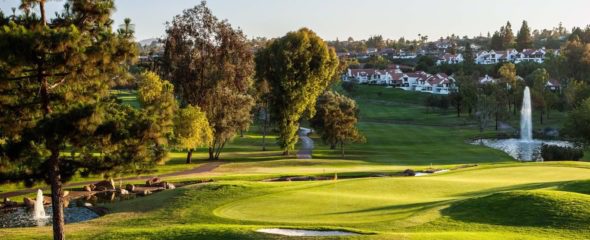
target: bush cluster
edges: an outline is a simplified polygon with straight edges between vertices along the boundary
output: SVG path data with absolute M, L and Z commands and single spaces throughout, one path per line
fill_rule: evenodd
M 565 147 L 550 145 L 545 145 L 545 143 L 542 147 L 542 153 L 541 151 L 542 156 L 545 161 L 550 161 L 569 160 L 573 160 L 577 161 L 583 157 L 584 153 L 581 148 L 569 147 Z

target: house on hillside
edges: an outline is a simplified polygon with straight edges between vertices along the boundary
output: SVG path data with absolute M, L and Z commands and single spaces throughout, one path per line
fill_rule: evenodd
M 546 84 L 546 88 L 550 90 L 551 91 L 559 91 L 561 90 L 561 86 L 560 81 L 559 81 L 555 79 L 549 79 Z
M 475 63 L 478 64 L 495 64 L 503 62 L 514 62 L 517 58 L 518 51 L 514 49 L 508 49 L 510 50 L 500 51 L 496 51 L 492 50 L 488 51 L 481 51 L 476 54 L 475 59 Z
M 545 59 L 546 55 L 546 54 L 550 52 L 554 54 L 558 54 L 558 50 L 552 51 L 547 51 L 544 47 L 540 49 L 524 49 L 520 54 L 519 52 L 518 57 L 515 63 L 526 62 L 530 62 L 543 63 Z
M 442 55 L 438 58 L 436 63 L 437 65 L 446 64 L 455 64 L 462 63 L 464 60 L 462 54 L 453 54 L 447 53 L 443 55 Z

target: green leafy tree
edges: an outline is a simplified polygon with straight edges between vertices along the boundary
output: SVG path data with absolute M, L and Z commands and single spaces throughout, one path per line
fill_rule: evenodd
M 549 78 L 549 75 L 546 70 L 541 68 L 534 71 L 531 75 L 527 76 L 527 81 L 531 87 L 531 95 L 533 107 L 535 111 L 540 113 L 540 124 L 543 124 L 543 118 L 547 110 L 547 105 L 545 99 L 546 95 L 545 90 L 546 90 L 545 86 Z
M 521 28 L 519 31 L 517 35 L 516 44 L 516 49 L 517 51 L 521 51 L 524 49 L 528 49 L 533 47 L 533 39 L 531 35 L 530 29 L 528 25 L 527 21 L 523 21 Z
M 9 165 L 2 168 L 0 181 L 24 181 L 28 186 L 43 179 L 51 185 L 53 216 L 53 231 L 55 239 L 64 239 L 63 196 L 63 184 L 79 172 L 87 174 L 126 172 L 140 172 L 154 165 L 154 161 L 162 158 L 166 154 L 162 148 L 151 148 L 157 140 L 151 137 L 151 126 L 160 124 L 146 117 L 145 113 L 111 102 L 107 97 L 109 88 L 118 79 L 127 76 L 125 67 L 135 56 L 137 52 L 131 33 L 124 30 L 115 33 L 112 29 L 110 16 L 114 9 L 114 2 L 109 0 L 89 1 L 67 1 L 63 11 L 50 20 L 46 19 L 45 0 L 23 0 L 21 8 L 25 14 L 13 18 L 0 26 L 0 103 L 0 139 L 5 139 L 0 156 Z M 34 8 L 38 8 L 40 15 L 32 14 Z M 72 152 L 69 156 L 61 152 Z M 103 153 L 96 157 L 95 152 Z
M 138 85 L 138 99 L 142 108 L 154 122 L 158 122 L 160 124 L 153 125 L 155 134 L 153 139 L 157 139 L 155 147 L 162 147 L 168 144 L 168 139 L 170 139 L 173 132 L 174 125 L 173 118 L 178 108 L 176 100 L 174 96 L 174 87 L 170 82 L 163 80 L 156 74 L 152 72 L 144 72 L 140 77 Z
M 470 117 L 472 114 L 474 109 L 476 109 L 477 99 L 477 93 L 478 89 L 477 82 L 473 76 L 459 74 L 456 78 L 456 83 L 458 90 L 458 97 L 455 99 L 459 99 L 462 101 L 459 103 L 455 103 L 455 106 L 460 105 L 461 108 L 467 110 Z M 462 110 L 457 109 L 458 113 Z M 460 113 L 457 115 L 460 116 Z M 477 76 L 474 77 L 477 78 Z
M 366 42 L 367 47 L 372 48 L 382 49 L 385 48 L 386 45 L 384 40 L 382 36 L 380 35 L 376 35 L 368 38 L 368 39 Z
M 590 142 L 590 98 L 585 100 L 584 100 L 573 110 L 569 113 L 564 126 L 564 131 L 568 136 L 582 140 L 586 142 L 586 143 Z
M 207 118 L 214 134 L 214 138 L 209 147 L 209 160 L 219 159 L 219 156 L 225 145 L 229 141 L 240 131 L 248 127 L 251 122 L 251 110 L 254 105 L 254 98 L 249 94 L 253 82 L 252 77 L 254 73 L 253 54 L 248 41 L 242 32 L 233 28 L 227 21 L 219 21 L 204 2 L 193 8 L 184 10 L 182 14 L 175 17 L 168 27 L 162 69 L 163 75 L 174 84 L 176 94 L 181 102 L 181 106 L 190 104 L 198 107 L 207 114 Z
M 519 94 L 517 93 L 521 91 L 518 83 L 516 67 L 513 63 L 505 63 L 498 69 L 498 73 L 502 79 L 502 83 L 505 83 L 504 88 L 507 93 L 504 95 L 511 101 L 505 101 L 507 102 L 509 109 L 512 104 L 513 114 L 516 115 L 519 98 L 518 99 Z
M 213 133 L 210 127 L 205 113 L 200 110 L 199 107 L 189 105 L 184 108 L 180 109 L 174 119 L 174 135 L 176 146 L 188 150 L 186 161 L 187 164 L 192 163 L 192 155 L 194 150 L 199 147 L 210 145 L 213 139 Z
M 315 104 L 319 95 L 323 93 L 333 80 L 339 65 L 338 59 L 333 49 L 328 48 L 324 41 L 311 30 L 304 28 L 294 32 L 290 32 L 285 36 L 275 41 L 257 54 L 256 63 L 257 77 L 268 80 L 272 90 L 272 109 L 277 120 L 279 131 L 278 143 L 285 155 L 294 149 L 297 138 L 297 132 L 300 120 L 306 112 L 312 117 L 315 113 Z
M 582 42 L 579 38 L 575 38 L 572 40 L 567 42 L 563 50 L 563 57 L 564 55 L 568 73 L 567 75 L 576 79 L 587 81 L 590 79 L 590 44 Z
M 318 131 L 323 141 L 330 145 L 333 150 L 340 144 L 341 155 L 344 159 L 344 145 L 350 143 L 357 143 L 364 142 L 365 138 L 359 132 L 357 128 L 359 110 L 355 101 L 345 96 L 335 92 L 327 91 L 319 98 L 317 105 L 317 113 L 310 121 L 312 127 Z
M 564 96 L 566 105 L 568 109 L 573 109 L 577 107 L 582 101 L 590 97 L 590 86 L 586 82 L 575 80 L 573 80 L 568 83 L 563 91 Z

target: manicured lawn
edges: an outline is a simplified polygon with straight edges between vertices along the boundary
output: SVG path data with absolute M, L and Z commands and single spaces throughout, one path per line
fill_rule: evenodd
M 477 129 L 473 119 L 466 117 L 457 118 L 452 109 L 445 111 L 428 111 L 423 105 L 426 94 L 410 92 L 376 86 L 360 86 L 355 96 L 361 109 L 360 131 L 367 136 L 367 143 L 346 146 L 344 157 L 321 142 L 316 136 L 312 136 L 316 143 L 311 160 L 298 160 L 291 156 L 282 156 L 272 135 L 267 141 L 269 151 L 261 151 L 262 143 L 259 127 L 255 125 L 242 137 L 236 136 L 221 155 L 223 164 L 210 173 L 166 179 L 174 181 L 208 178 L 217 179 L 216 183 L 189 186 L 128 201 L 104 205 L 112 211 L 109 215 L 87 222 L 66 225 L 68 239 L 275 239 L 280 237 L 255 232 L 256 229 L 278 227 L 314 229 L 339 229 L 368 234 L 350 238 L 390 239 L 590 239 L 590 198 L 589 194 L 590 162 L 519 163 L 500 151 L 469 144 L 470 139 L 495 135 L 491 125 L 482 135 Z M 207 162 L 205 148 L 194 154 L 195 165 L 184 164 L 186 154 L 181 151 L 172 152 L 165 164 L 156 168 L 157 174 L 186 170 Z M 20 229 L 0 229 L 1 239 L 50 239 L 50 227 Z M 338 174 L 340 181 L 262 182 L 258 180 L 281 176 L 316 175 L 333 176 Z M 444 173 L 420 177 L 403 177 L 398 174 L 405 169 L 452 168 L 463 165 L 471 166 Z M 138 106 L 134 92 L 119 91 L 118 96 L 126 104 Z M 554 113 L 546 126 L 558 126 L 563 120 L 564 114 Z M 1 185 L 0 192 L 23 187 L 15 185 Z M 517 127 L 519 121 L 513 118 L 508 124 Z M 367 177 L 379 175 L 387 177 Z

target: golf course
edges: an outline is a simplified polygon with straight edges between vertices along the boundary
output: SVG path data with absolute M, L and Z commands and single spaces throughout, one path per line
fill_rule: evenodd
M 568 162 L 519 162 L 500 151 L 469 143 L 471 139 L 496 134 L 491 127 L 481 134 L 467 115 L 459 118 L 451 111 L 430 111 L 421 105 L 425 95 L 375 86 L 359 86 L 353 97 L 360 105 L 361 113 L 359 129 L 368 138 L 366 143 L 346 146 L 344 159 L 338 150 L 332 150 L 313 134 L 314 147 L 311 160 L 283 156 L 270 135 L 268 151 L 261 151 L 262 143 L 260 129 L 256 124 L 242 137 L 236 137 L 221 156 L 219 165 L 206 171 L 169 176 L 166 180 L 174 183 L 213 179 L 210 183 L 193 184 L 135 199 L 102 204 L 109 212 L 93 220 L 66 225 L 66 234 L 72 239 L 283 239 L 289 237 L 258 232 L 256 230 L 272 228 L 344 231 L 356 234 L 347 236 L 307 237 L 311 238 L 382 239 L 589 239 L 590 233 L 590 164 L 584 161 Z M 204 148 L 193 155 L 195 161 L 191 164 L 184 163 L 185 152 L 173 152 L 153 175 L 184 171 L 208 164 Z M 51 227 L 0 229 L 0 235 L 7 239 L 51 239 Z M 407 169 L 415 171 L 444 170 L 430 175 L 406 176 L 402 173 Z M 118 92 L 119 97 L 127 104 L 136 104 L 132 92 Z M 315 177 L 316 181 L 286 181 L 276 180 L 291 176 Z M 1 194 L 23 188 L 18 185 L 4 185 Z M 559 112 L 545 126 L 559 127 Z M 76 177 L 74 182 L 87 180 L 91 178 Z

